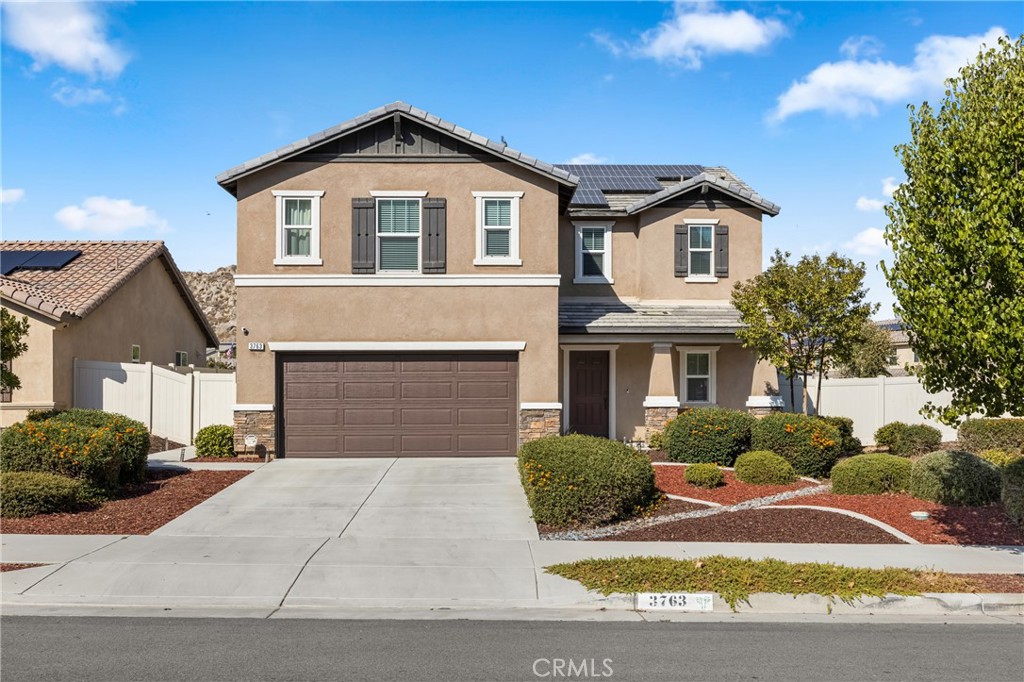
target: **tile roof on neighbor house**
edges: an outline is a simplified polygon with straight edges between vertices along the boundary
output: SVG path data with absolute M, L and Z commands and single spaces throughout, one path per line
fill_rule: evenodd
M 909 345 L 909 338 L 901 320 L 897 318 L 881 320 L 874 321 L 875 325 L 889 333 L 890 342 L 896 345 Z
M 16 269 L 0 278 L 0 296 L 55 319 L 70 318 L 83 318 L 93 311 L 153 260 L 160 258 L 171 279 L 199 324 L 211 345 L 216 346 L 218 342 L 216 335 L 192 294 L 162 241 L 2 241 L 0 245 L 0 252 L 17 251 L 81 251 L 80 255 L 58 269 Z
M 515 163 L 552 178 L 563 184 L 574 186 L 578 184 L 578 178 L 567 171 L 513 149 L 501 142 L 496 142 L 401 101 L 397 101 L 372 110 L 348 121 L 303 138 L 290 144 L 234 167 L 216 176 L 217 183 L 231 192 L 231 186 L 240 177 L 351 132 L 397 112 L 418 120 L 456 138 L 460 139 L 476 147 L 504 157 Z
M 692 303 L 604 302 L 563 300 L 559 304 L 559 332 L 564 333 L 690 333 L 732 333 L 741 327 L 739 312 L 729 303 Z

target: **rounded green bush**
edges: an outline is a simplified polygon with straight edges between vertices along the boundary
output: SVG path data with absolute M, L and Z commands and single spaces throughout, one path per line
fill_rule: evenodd
M 90 409 L 76 408 L 60 412 L 50 417 L 49 421 L 60 423 L 73 424 L 79 427 L 91 428 L 99 430 L 106 429 L 114 434 L 115 446 L 118 451 L 118 457 L 121 461 L 119 479 L 121 484 L 142 482 L 145 478 L 150 443 L 149 433 L 144 424 L 120 414 Z
M 826 476 L 839 457 L 841 444 L 839 431 L 833 426 L 815 417 L 791 413 L 772 413 L 756 421 L 752 430 L 751 449 L 772 451 L 789 461 L 797 474 L 818 478 Z
M 1001 499 L 1006 513 L 1018 524 L 1024 526 L 1024 457 L 1010 463 L 1003 469 L 1002 474 Z
M 561 528 L 590 527 L 638 515 L 660 497 L 655 485 L 654 470 L 648 457 L 623 443 L 602 438 L 575 434 L 566 436 L 551 436 L 523 443 L 518 454 L 518 465 L 522 483 L 535 520 L 539 523 Z
M 833 467 L 830 475 L 833 493 L 841 495 L 869 495 L 904 492 L 909 488 L 912 465 L 909 459 L 885 454 L 863 454 L 841 461 Z
M 959 428 L 958 435 L 959 446 L 964 450 L 971 452 L 978 452 L 990 449 L 1000 449 L 1012 452 L 1019 452 L 1024 451 L 1024 419 L 1018 418 L 997 418 L 993 419 L 969 419 L 963 422 Z
M 685 466 L 684 476 L 685 482 L 691 485 L 704 488 L 714 488 L 724 484 L 724 475 L 717 465 L 709 463 L 698 463 Z
M 230 457 L 234 455 L 234 428 L 226 425 L 210 425 L 200 429 L 195 435 L 194 442 L 197 457 Z
M 840 452 L 841 456 L 853 456 L 862 452 L 863 446 L 860 440 L 853 436 L 853 432 L 854 424 L 852 418 L 837 416 L 826 416 L 818 415 L 818 418 L 833 426 L 838 430 L 840 437 Z
M 39 514 L 76 511 L 87 505 L 89 499 L 86 487 L 82 481 L 58 475 L 42 472 L 13 471 L 0 474 L 0 516 L 7 518 L 29 517 Z
M 757 485 L 784 485 L 796 481 L 796 475 L 792 465 L 784 458 L 771 451 L 762 451 L 746 452 L 737 458 L 735 465 L 735 473 L 736 479 L 742 482 Z
M 924 456 L 912 464 L 909 492 L 915 497 L 944 504 L 974 506 L 985 505 L 998 500 L 1000 496 L 1001 480 L 999 470 L 991 464 L 968 452 L 940 450 Z
M 977 453 L 977 456 L 1002 470 L 1011 463 L 1020 459 L 1024 459 L 1024 455 L 1019 453 L 1011 452 L 1001 449 L 989 449 Z
M 666 428 L 665 437 L 668 458 L 674 461 L 690 463 L 712 463 L 724 466 L 731 466 L 738 455 L 750 449 L 751 430 L 757 419 L 750 414 L 739 410 L 713 408 L 695 408 L 683 410 Z
M 892 422 L 879 428 L 875 433 L 876 444 L 887 447 L 891 455 L 906 457 L 912 457 L 934 451 L 941 445 L 942 439 L 941 432 L 937 429 L 925 424 L 916 424 L 910 425 L 900 422 Z

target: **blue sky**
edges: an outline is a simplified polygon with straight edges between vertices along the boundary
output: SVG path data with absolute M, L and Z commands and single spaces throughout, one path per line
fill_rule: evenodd
M 879 236 L 886 222 L 881 206 L 902 172 L 892 148 L 908 138 L 907 104 L 940 98 L 943 80 L 999 35 L 1024 33 L 1024 16 L 1018 3 L 809 3 L 297 3 L 140 2 L 134 3 L 4 3 L 2 58 L 2 227 L 4 239 L 164 239 L 183 269 L 209 269 L 235 262 L 234 200 L 213 181 L 215 173 L 390 101 L 402 100 L 550 162 L 689 163 L 726 165 L 784 210 L 764 223 L 765 260 L 776 247 L 798 254 L 836 250 L 868 263 L 871 298 L 884 305 L 878 316 L 888 316 L 891 298 L 875 265 L 888 254 Z

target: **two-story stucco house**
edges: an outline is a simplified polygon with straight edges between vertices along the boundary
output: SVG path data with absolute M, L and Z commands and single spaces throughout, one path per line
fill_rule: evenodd
M 687 404 L 760 409 L 772 406 L 775 371 L 737 343 L 738 314 L 728 301 L 733 283 L 761 272 L 762 217 L 780 211 L 724 168 L 693 165 L 551 165 L 403 103 L 392 103 L 218 175 L 219 184 L 238 199 L 237 307 L 238 329 L 236 444 L 248 433 L 279 456 L 392 456 L 513 455 L 521 440 L 565 431 L 640 440 Z

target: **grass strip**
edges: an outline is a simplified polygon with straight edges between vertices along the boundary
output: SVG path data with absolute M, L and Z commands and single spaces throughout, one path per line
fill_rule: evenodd
M 587 588 L 604 594 L 647 592 L 716 592 L 735 610 L 739 602 L 748 603 L 752 593 L 816 594 L 848 603 L 867 596 L 882 597 L 888 594 L 912 596 L 927 592 L 970 592 L 977 587 L 973 581 L 938 572 L 887 567 L 882 569 L 855 568 L 828 563 L 792 563 L 774 559 L 754 560 L 717 555 L 691 560 L 682 560 L 663 557 L 635 557 L 585 560 L 548 566 L 545 572 L 578 581 Z

